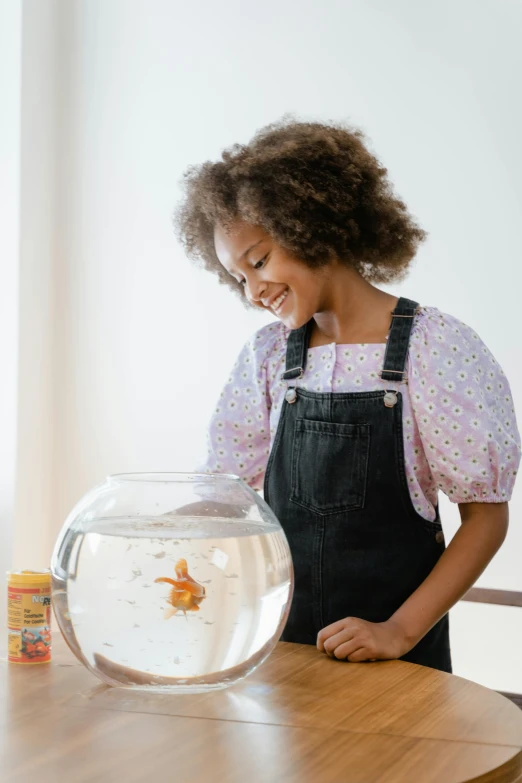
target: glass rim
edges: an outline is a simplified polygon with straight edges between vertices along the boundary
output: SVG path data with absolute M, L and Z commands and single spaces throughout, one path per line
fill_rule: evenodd
M 109 474 L 107 480 L 154 482 L 159 483 L 192 483 L 206 481 L 210 479 L 215 480 L 241 481 L 240 477 L 234 474 L 186 472 L 176 471 L 168 472 L 164 471 L 150 472 L 132 472 Z

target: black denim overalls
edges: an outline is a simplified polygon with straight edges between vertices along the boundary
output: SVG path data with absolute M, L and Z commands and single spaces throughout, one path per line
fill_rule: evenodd
M 291 385 L 305 370 L 312 322 L 289 334 L 284 380 L 290 382 L 265 476 L 265 498 L 283 526 L 292 553 L 295 575 L 295 590 L 289 618 L 281 640 L 315 645 L 319 630 L 340 619 L 351 616 L 374 622 L 386 621 L 427 577 L 445 549 L 439 514 L 432 524 L 414 510 L 406 480 L 402 428 L 402 396 L 400 392 L 314 393 Z M 410 336 L 417 303 L 401 298 L 394 312 L 381 376 L 384 381 L 404 381 Z M 402 660 L 451 672 L 448 617 L 444 616 Z

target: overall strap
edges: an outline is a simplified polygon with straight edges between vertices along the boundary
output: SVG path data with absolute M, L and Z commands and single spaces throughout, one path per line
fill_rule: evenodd
M 395 309 L 392 314 L 392 321 L 387 344 L 381 378 L 388 381 L 395 381 L 399 383 L 406 382 L 406 363 L 411 332 L 419 304 L 406 298 L 400 298 Z
M 313 324 L 313 318 L 306 324 L 300 328 L 290 332 L 287 343 L 286 360 L 286 371 L 281 375 L 282 380 L 294 380 L 303 376 L 306 366 L 308 350 Z

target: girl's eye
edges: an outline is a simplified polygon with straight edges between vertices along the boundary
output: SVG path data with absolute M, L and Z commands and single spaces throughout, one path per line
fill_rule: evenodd
M 264 264 L 266 260 L 267 256 L 265 256 L 265 257 L 256 263 L 253 268 L 257 270 L 257 269 L 261 269 Z

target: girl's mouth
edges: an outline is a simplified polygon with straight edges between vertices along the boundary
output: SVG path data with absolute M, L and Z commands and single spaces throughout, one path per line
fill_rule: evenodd
M 289 293 L 289 289 L 287 289 L 272 303 L 271 307 L 272 311 L 278 316 L 282 308 L 284 303 Z

